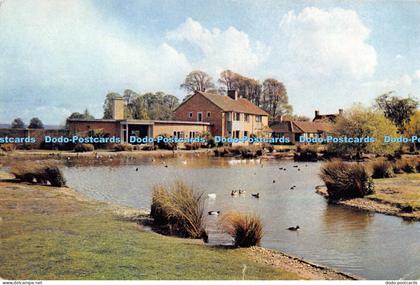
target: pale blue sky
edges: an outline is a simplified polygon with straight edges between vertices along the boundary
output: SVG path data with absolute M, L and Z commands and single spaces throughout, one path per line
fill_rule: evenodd
M 295 113 L 310 116 L 316 108 L 323 112 L 334 112 L 339 108 L 348 108 L 354 101 L 370 105 L 374 97 L 386 91 L 395 90 L 400 95 L 420 95 L 420 1 L 183 1 L 64 1 L 40 0 L 36 1 L 4 0 L 0 10 L 0 123 L 8 123 L 17 116 L 27 121 L 37 115 L 46 123 L 59 125 L 72 112 L 87 108 L 97 117 L 101 117 L 103 98 L 108 91 L 122 92 L 127 88 L 140 92 L 164 90 L 181 98 L 186 94 L 178 87 L 186 74 L 193 69 L 205 70 L 216 79 L 220 71 L 227 68 L 261 80 L 267 77 L 275 77 L 285 83 Z

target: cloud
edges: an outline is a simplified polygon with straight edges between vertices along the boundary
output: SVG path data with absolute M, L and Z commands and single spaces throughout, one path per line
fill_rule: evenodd
M 418 70 L 416 70 L 414 74 L 415 79 L 420 80 L 420 69 Z
M 404 74 L 399 77 L 395 79 L 389 79 L 381 80 L 369 81 L 362 84 L 362 87 L 364 87 L 372 89 L 377 90 L 377 92 L 386 92 L 396 90 L 406 90 L 406 89 L 411 87 L 413 83 L 413 79 L 410 75 L 406 74 Z
M 203 69 L 213 73 L 218 73 L 225 69 L 231 69 L 237 72 L 241 72 L 245 73 L 254 69 L 262 63 L 268 56 L 271 49 L 262 43 L 257 41 L 253 44 L 246 33 L 238 30 L 234 27 L 229 27 L 225 30 L 221 30 L 216 28 L 210 30 L 204 27 L 198 22 L 188 17 L 187 20 L 175 29 L 168 32 L 166 37 L 169 40 L 180 42 L 186 42 L 199 49 L 201 53 L 200 59 L 192 62 L 198 68 Z
M 172 91 L 177 89 L 185 74 L 191 70 L 191 65 L 186 57 L 164 42 L 146 45 L 144 40 L 131 34 L 117 21 L 105 17 L 88 1 L 23 1 L 5 1 L 0 10 L 0 104 L 4 109 L 0 114 L 0 121 L 6 121 L 23 114 L 26 120 L 33 116 L 48 117 L 44 114 L 37 113 L 41 107 L 49 106 L 58 110 L 55 114 L 59 115 L 59 110 L 82 111 L 84 107 L 91 107 L 96 115 L 101 115 L 101 105 L 108 90 L 121 92 L 125 88 L 131 88 L 137 91 L 157 90 Z M 64 111 L 55 121 L 61 120 L 66 115 Z
M 280 25 L 280 29 L 285 38 L 288 43 L 287 48 L 287 56 L 291 63 L 302 67 L 300 68 L 312 75 L 321 76 L 335 76 L 339 75 L 350 76 L 355 79 L 372 76 L 374 74 L 377 63 L 377 56 L 374 47 L 367 43 L 370 31 L 364 24 L 355 11 L 337 8 L 326 11 L 318 8 L 308 7 L 297 14 L 293 11 L 289 11 L 282 19 Z

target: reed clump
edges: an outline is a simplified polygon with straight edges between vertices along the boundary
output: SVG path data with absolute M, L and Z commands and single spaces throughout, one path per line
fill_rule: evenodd
M 151 209 L 151 214 L 150 214 L 154 221 L 154 225 L 159 227 L 168 233 L 168 234 L 191 238 L 203 238 L 206 242 L 207 236 L 204 226 L 204 198 L 203 193 L 197 192 L 183 182 L 181 181 L 177 181 L 168 186 L 162 185 L 156 185 L 153 190 L 153 195 Z
M 116 144 L 114 147 L 114 151 L 118 152 L 125 151 L 133 151 L 133 145 L 126 143 L 122 143 L 120 144 Z
M 374 161 L 371 163 L 372 173 L 372 178 L 391 178 L 395 176 L 392 163 L 383 159 L 378 160 Z
M 95 148 L 93 144 L 77 144 L 76 146 L 75 144 L 74 151 L 77 152 L 90 152 L 95 150 Z
M 261 240 L 263 236 L 263 224 L 259 216 L 252 214 L 247 214 L 241 213 L 234 211 L 236 212 L 229 212 L 222 216 L 221 222 L 223 227 L 226 232 L 234 238 L 235 246 L 240 247 L 249 247 L 259 245 Z
M 373 193 L 374 188 L 373 181 L 369 174 L 366 166 L 356 163 L 347 163 L 340 160 L 335 160 L 324 164 L 321 168 L 320 176 L 326 185 L 329 199 L 332 200 L 348 199 L 366 196 Z
M 397 173 L 416 173 L 418 170 L 418 164 L 419 164 L 418 160 L 417 160 L 413 158 L 401 158 L 396 161 L 394 165 L 394 171 Z
M 24 182 L 34 183 L 41 184 L 49 184 L 56 187 L 60 187 L 65 186 L 66 182 L 64 176 L 61 171 L 54 163 L 46 161 L 44 162 L 39 162 L 25 161 L 27 162 L 17 163 L 11 166 L 10 172 L 18 179 Z

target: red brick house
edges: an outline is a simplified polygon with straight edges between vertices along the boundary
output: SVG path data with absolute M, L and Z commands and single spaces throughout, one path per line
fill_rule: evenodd
M 181 121 L 202 122 L 206 122 L 210 123 L 210 130 L 213 136 L 217 136 L 239 138 L 243 136 L 257 135 L 258 136 L 267 136 L 269 132 L 268 123 L 268 116 L 269 114 L 245 98 L 240 98 L 236 90 L 229 90 L 228 96 L 224 96 L 216 94 L 196 91 L 195 93 L 175 109 L 175 119 Z

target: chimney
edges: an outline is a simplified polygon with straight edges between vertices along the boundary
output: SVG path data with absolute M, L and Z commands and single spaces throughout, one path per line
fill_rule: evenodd
M 228 90 L 227 94 L 231 99 L 236 100 L 238 99 L 238 94 L 237 90 Z
M 315 110 L 315 117 L 316 119 L 319 115 L 319 110 Z
M 339 115 L 342 116 L 343 114 L 343 109 L 339 109 L 338 112 L 339 110 Z
M 122 97 L 117 97 L 112 99 L 112 119 L 119 120 L 123 120 L 124 118 L 124 102 Z

